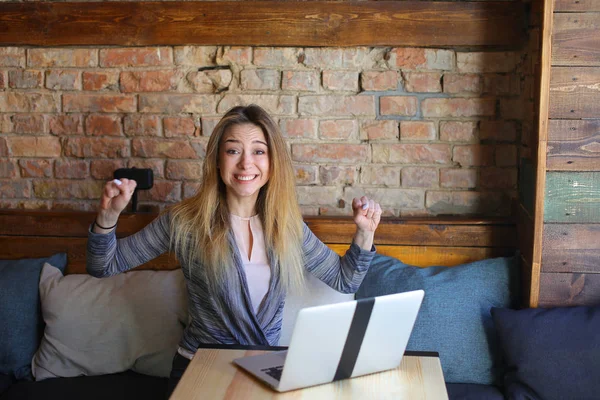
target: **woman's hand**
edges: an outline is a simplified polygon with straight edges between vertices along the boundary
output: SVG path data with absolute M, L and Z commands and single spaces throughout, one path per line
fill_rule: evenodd
M 374 233 L 379 224 L 381 218 L 382 210 L 379 204 L 371 199 L 368 199 L 365 195 L 360 198 L 354 198 L 352 202 L 353 218 L 357 228 L 354 238 L 354 243 L 366 250 L 370 251 L 372 247 L 374 237 Z
M 124 178 L 120 180 L 117 179 L 110 181 L 105 184 L 100 204 L 98 215 L 96 219 L 96 223 L 105 227 L 111 227 L 116 224 L 120 213 L 125 209 L 131 198 L 137 185 L 137 181 Z

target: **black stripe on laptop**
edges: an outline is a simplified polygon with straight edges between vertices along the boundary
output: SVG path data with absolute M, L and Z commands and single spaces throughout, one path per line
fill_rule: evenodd
M 375 298 L 366 298 L 357 300 L 356 308 L 353 317 L 339 363 L 333 380 L 335 381 L 350 378 L 352 374 L 362 343 L 375 302 Z

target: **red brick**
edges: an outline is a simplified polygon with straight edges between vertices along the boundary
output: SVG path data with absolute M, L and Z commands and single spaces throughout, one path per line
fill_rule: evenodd
M 75 114 L 63 114 L 59 115 L 54 115 L 49 117 L 49 129 L 51 134 L 60 136 L 65 135 L 82 135 L 84 131 L 83 128 L 83 116 Z
M 166 160 L 160 159 L 145 159 L 141 158 L 133 159 L 130 158 L 128 161 L 128 168 L 144 168 L 151 169 L 153 172 L 154 178 L 161 179 L 165 178 L 165 172 L 164 174 Z
M 149 113 L 163 113 L 170 114 L 187 113 L 214 114 L 219 97 L 214 95 L 184 94 L 141 94 L 139 97 L 139 104 L 140 112 Z
M 217 54 L 217 64 L 225 64 L 246 65 L 250 64 L 252 60 L 252 47 L 227 46 L 223 46 L 222 49 L 222 53 Z
M 63 94 L 63 112 L 103 112 L 107 113 L 126 112 L 136 112 L 136 98 L 132 95 L 120 95 L 98 94 Z
M 141 191 L 139 197 L 140 201 L 150 201 L 165 202 L 170 203 L 177 202 L 181 200 L 181 194 L 182 190 L 181 186 L 181 182 L 166 181 L 162 181 L 154 181 L 154 187 L 150 190 Z
M 13 133 L 13 128 L 14 128 L 13 124 L 12 119 L 13 116 L 9 114 L 1 114 L 0 112 L 0 133 Z
M 52 206 L 48 209 L 59 211 L 97 211 L 98 202 L 93 200 L 89 201 L 80 200 L 76 201 L 60 200 L 52 200 L 51 202 Z
M 178 180 L 200 180 L 202 177 L 202 165 L 197 161 L 193 161 L 169 160 L 166 162 L 165 175 L 167 179 Z
M 50 113 L 59 111 L 60 98 L 50 94 L 46 94 L 30 92 L 0 92 L 0 109 L 4 112 L 48 112 Z
M 302 205 L 329 205 L 331 206 L 338 203 L 337 189 L 334 187 L 310 186 L 297 186 L 296 190 L 299 204 Z
M 27 198 L 31 197 L 31 191 L 30 182 L 25 180 L 16 181 L 14 180 L 0 180 L 0 198 L 6 199 L 8 198 L 10 199 Z
M 490 145 L 458 145 L 453 147 L 453 155 L 452 160 L 464 167 L 467 166 L 489 166 L 494 164 L 494 147 Z
M 253 63 L 258 66 L 298 66 L 298 57 L 300 53 L 300 50 L 296 48 L 283 48 L 261 47 L 256 47 L 254 50 L 254 56 Z
M 390 57 L 390 65 L 400 68 L 404 71 L 407 70 L 453 70 L 455 61 L 454 51 L 450 50 L 414 48 L 395 48 L 389 53 Z
M 186 79 L 192 87 L 195 92 L 202 93 L 220 93 L 229 89 L 233 78 L 232 73 L 230 69 L 220 69 L 216 70 L 196 71 L 188 73 Z
M 9 153 L 8 146 L 5 138 L 1 137 L 0 138 L 0 157 L 8 157 Z
M 241 86 L 241 90 L 279 90 L 281 83 L 281 72 L 276 70 L 266 69 L 245 69 L 240 72 Z
M 160 117 L 153 115 L 130 114 L 125 116 L 123 120 L 124 126 L 124 131 L 127 136 L 160 136 L 161 131 L 160 128 Z
M 510 211 L 510 201 L 507 196 L 497 192 L 451 191 L 428 191 L 426 198 L 426 208 L 433 214 L 476 214 L 499 215 L 507 215 Z
M 479 94 L 482 90 L 481 77 L 476 74 L 447 74 L 449 73 L 443 75 L 443 89 L 444 93 L 457 94 L 461 93 L 474 94 Z
M 480 126 L 480 138 L 483 140 L 488 140 L 505 141 L 512 142 L 516 141 L 517 135 L 517 127 L 515 122 L 509 121 L 481 121 Z
M 45 88 L 53 90 L 81 90 L 82 85 L 81 76 L 81 72 L 72 70 L 51 70 L 46 72 L 46 79 Z
M 400 180 L 400 170 L 398 167 L 380 166 L 375 166 L 371 165 L 362 167 L 360 173 L 360 183 L 368 185 L 376 185 L 392 187 L 398 187 Z
M 477 123 L 470 121 L 465 122 L 459 121 L 442 121 L 440 124 L 440 140 L 444 141 L 457 142 L 463 141 L 466 142 L 473 141 L 477 139 Z
M 61 145 L 59 139 L 55 137 L 39 136 L 29 136 L 25 137 L 11 137 L 7 138 L 11 156 L 15 157 L 59 157 L 61 154 Z
M 178 46 L 174 48 L 175 55 L 174 57 L 176 65 L 182 65 L 198 67 L 211 66 L 215 65 L 215 60 L 218 48 L 215 46 Z
M 229 94 L 224 96 L 218 105 L 217 110 L 218 113 L 224 113 L 235 106 L 242 105 L 257 104 L 263 108 L 272 115 L 291 115 L 296 113 L 296 108 L 295 108 L 297 100 L 295 96 L 285 95 L 245 95 Z
M 65 156 L 69 157 L 86 158 L 115 158 L 130 157 L 130 149 L 129 140 L 121 138 L 99 137 L 87 137 L 83 138 L 75 137 L 69 137 L 65 142 Z
M 205 137 L 201 137 L 194 139 L 190 140 L 190 143 L 193 149 L 195 150 L 197 157 L 202 159 L 206 157 L 206 151 L 209 138 Z
M 100 66 L 105 67 L 136 67 L 159 66 L 173 65 L 173 56 L 171 47 L 147 47 L 143 48 L 112 48 L 100 50 Z
M 355 120 L 326 120 L 324 121 L 320 121 L 319 128 L 319 136 L 323 139 L 347 139 L 351 138 L 356 137 L 358 129 L 358 122 Z
M 53 177 L 53 161 L 46 159 L 20 159 L 18 162 L 21 175 L 23 178 L 38 177 Z
M 509 74 L 485 74 L 483 77 L 483 93 L 492 95 L 507 96 L 519 95 L 521 92 L 521 79 L 519 75 L 515 73 Z M 527 94 L 527 91 L 523 92 Z
M 280 120 L 280 128 L 284 136 L 288 138 L 303 139 L 316 138 L 317 126 L 317 121 L 310 119 L 295 119 L 291 120 Z
M 132 155 L 136 157 L 153 158 L 193 159 L 197 159 L 199 158 L 195 150 L 188 140 L 175 140 L 147 139 L 134 139 L 132 145 L 133 151 Z
M 400 121 L 400 137 L 401 141 L 408 140 L 421 140 L 425 141 L 430 140 L 436 140 L 436 132 L 435 123 L 428 121 Z
M 403 167 L 401 173 L 401 179 L 402 187 L 413 187 L 424 188 L 439 187 L 439 176 L 437 168 L 415 167 Z
M 476 187 L 477 183 L 477 169 L 466 169 L 462 168 L 458 169 L 453 168 L 451 169 L 442 169 L 440 172 L 440 185 L 445 188 L 459 188 L 468 189 Z
M 485 116 L 493 116 L 495 113 L 495 99 L 491 98 L 427 98 L 422 101 L 421 107 L 422 113 L 424 117 L 462 117 Z
M 8 87 L 15 89 L 30 89 L 41 88 L 43 81 L 43 76 L 42 71 L 36 70 L 8 70 Z
M 517 147 L 514 145 L 496 145 L 495 163 L 496 165 L 505 167 L 510 166 L 517 166 Z
M 284 71 L 282 74 L 282 80 L 281 84 L 282 90 L 305 91 L 309 91 L 314 92 L 319 89 L 319 76 L 318 72 L 314 71 Z
M 306 165 L 294 165 L 294 168 L 296 180 L 296 184 L 303 185 L 317 184 L 318 182 L 317 176 L 318 170 L 318 166 Z
M 359 198 L 364 195 L 377 201 L 384 208 L 388 208 L 392 207 L 397 208 L 403 208 L 422 209 L 424 204 L 424 190 L 416 190 L 401 188 L 369 188 L 347 187 L 344 190 L 344 200 L 351 202 L 353 198 Z
M 323 88 L 334 91 L 348 91 L 357 92 L 359 89 L 359 81 L 358 72 L 350 71 L 352 72 L 344 71 L 331 71 L 327 70 L 323 72 Z
M 107 90 L 114 91 L 118 90 L 119 72 L 117 71 L 95 71 L 91 72 L 83 71 L 83 90 L 90 91 L 94 91 Z
M 403 74 L 405 91 L 410 92 L 437 93 L 442 92 L 441 79 L 441 73 L 435 72 L 404 72 Z
M 304 58 L 303 65 L 310 67 L 316 67 L 320 69 L 337 69 L 341 68 L 346 69 L 362 67 L 365 63 L 372 64 L 372 62 L 369 57 L 369 48 L 363 47 L 354 47 L 350 48 L 306 48 L 304 51 Z
M 482 188 L 503 189 L 509 189 L 516 188 L 517 184 L 517 168 L 481 168 L 480 173 L 480 183 Z
M 387 120 L 377 120 L 375 121 L 366 121 L 362 123 L 361 128 L 361 139 L 367 139 L 371 141 L 376 140 L 397 140 L 399 137 L 399 124 L 397 121 Z
M 512 120 L 531 120 L 533 115 L 532 103 L 524 100 L 520 98 L 510 99 L 502 98 L 499 100 L 500 106 L 500 115 L 503 119 Z
M 98 53 L 96 49 L 83 49 L 49 48 L 28 49 L 28 66 L 33 67 L 94 67 L 98 65 Z
M 366 162 L 369 153 L 367 145 L 351 144 L 321 144 L 317 145 L 309 144 L 292 144 L 292 157 L 294 161 L 303 162 L 328 162 L 347 163 Z
M 396 71 L 365 71 L 361 73 L 360 80 L 362 90 L 369 91 L 377 91 L 396 90 L 398 86 L 399 76 Z
M 0 67 L 19 67 L 23 68 L 26 64 L 26 52 L 25 48 L 13 47 L 0 47 Z
M 28 134 L 41 134 L 47 132 L 45 125 L 45 120 L 43 115 L 29 114 L 17 114 L 12 117 L 13 125 L 13 130 L 15 133 Z
M 183 198 L 188 198 L 193 196 L 199 191 L 200 187 L 201 184 L 199 182 L 195 182 L 185 181 L 183 187 Z
M 202 117 L 201 120 L 201 131 L 203 136 L 210 136 L 212 133 L 216 125 L 217 125 L 221 118 L 207 117 Z
M 54 167 L 55 173 L 55 178 L 78 179 L 84 179 L 89 177 L 89 167 L 88 162 L 81 160 L 56 160 Z
M 125 167 L 125 160 L 92 160 L 90 164 L 90 174 L 92 178 L 107 181 L 112 179 L 114 175 L 114 170 Z
M 375 98 L 372 96 L 347 96 L 343 97 L 337 96 L 304 96 L 299 98 L 298 112 L 302 115 L 314 115 L 330 117 L 341 116 L 368 116 L 375 117 Z
M 18 170 L 16 161 L 8 160 L 4 160 L 0 159 L 0 178 L 16 178 L 18 174 L 17 173 Z
M 164 131 L 164 135 L 167 137 L 189 136 L 193 136 L 196 131 L 196 127 L 194 121 L 191 117 L 165 117 L 163 120 Z
M 6 88 L 6 84 L 7 80 L 5 77 L 5 75 L 4 71 L 0 71 L 0 90 L 2 90 Z
M 97 199 L 101 198 L 104 182 L 88 180 L 54 180 L 42 180 L 34 181 L 33 186 L 34 193 L 37 198 L 44 199 Z
M 129 71 L 121 72 L 120 77 L 120 90 L 125 93 L 132 92 L 156 92 L 173 91 L 177 89 L 177 87 L 183 76 L 181 71 L 173 70 L 159 70 L 155 71 Z
M 321 166 L 319 169 L 320 180 L 323 185 L 353 185 L 356 180 L 356 173 L 357 175 L 356 167 L 352 166 L 347 167 L 333 166 Z
M 372 144 L 373 154 L 373 163 L 408 164 L 449 164 L 451 160 L 450 146 L 443 144 Z
M 509 72 L 515 69 L 520 60 L 520 58 L 517 53 L 511 52 L 480 52 L 462 53 L 457 53 L 457 67 L 460 72 L 472 72 L 476 73 L 483 72 Z
M 408 116 L 412 116 L 416 115 L 418 106 L 418 101 L 416 97 L 412 96 L 381 96 L 380 99 L 380 111 L 381 115 L 391 115 Z
M 123 136 L 121 116 L 117 115 L 90 115 L 86 118 L 85 125 L 86 134 L 94 136 Z

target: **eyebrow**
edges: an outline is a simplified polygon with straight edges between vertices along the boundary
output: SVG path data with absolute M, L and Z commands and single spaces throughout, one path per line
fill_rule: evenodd
M 241 141 L 236 139 L 229 139 L 225 140 L 225 143 L 230 142 L 237 143 L 241 143 Z M 264 142 L 259 140 L 254 140 L 256 141 L 252 141 L 252 143 L 259 143 L 264 145 L 268 147 L 267 143 Z

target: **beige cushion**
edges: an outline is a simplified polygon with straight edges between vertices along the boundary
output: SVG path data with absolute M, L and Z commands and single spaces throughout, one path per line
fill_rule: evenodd
M 156 376 L 169 376 L 172 360 L 182 336 L 184 325 L 187 320 L 187 295 L 182 271 L 133 271 L 102 279 L 86 275 L 76 274 L 64 276 L 56 267 L 45 264 L 42 270 L 39 287 L 43 318 L 46 324 L 44 335 L 39 348 L 33 358 L 32 371 L 37 380 L 53 377 L 69 377 L 81 375 L 96 375 L 120 372 L 130 369 L 140 373 Z
M 297 315 L 300 309 L 308 307 L 326 304 L 331 304 L 346 301 L 354 300 L 354 294 L 348 294 L 340 293 L 310 274 L 306 274 L 306 283 L 307 287 L 304 293 L 296 294 L 289 294 L 286 298 L 283 312 L 282 329 L 279 345 L 284 346 L 288 346 L 290 342 Z

